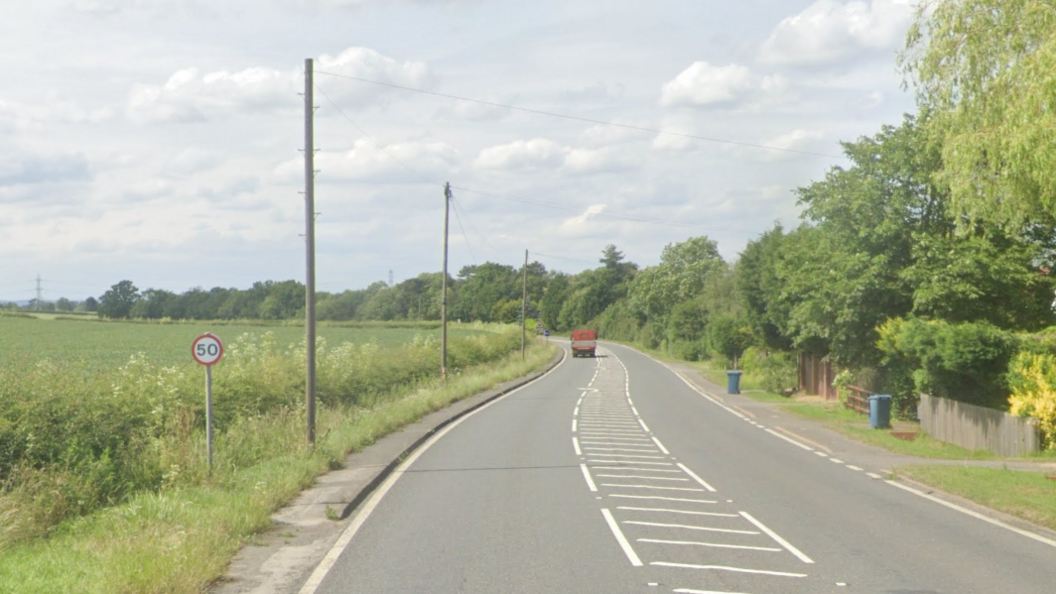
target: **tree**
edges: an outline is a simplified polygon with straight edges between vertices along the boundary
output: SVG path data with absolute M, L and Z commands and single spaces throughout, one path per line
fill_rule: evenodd
M 129 317 L 134 306 L 139 297 L 138 289 L 130 280 L 123 280 L 111 287 L 99 300 L 98 313 L 100 317 L 115 319 Z
M 97 312 L 99 304 L 95 297 L 89 296 L 84 302 L 85 311 L 92 312 Z
M 55 301 L 55 307 L 57 311 L 62 312 L 69 312 L 73 311 L 74 307 L 73 303 L 67 298 L 62 297 Z
M 656 266 L 647 268 L 636 275 L 629 289 L 628 296 L 632 309 L 641 313 L 647 320 L 656 324 L 664 324 L 668 314 L 674 306 L 700 296 L 710 276 L 724 269 L 726 265 L 718 251 L 717 244 L 704 235 L 675 244 L 668 244 L 663 250 L 660 263 Z
M 943 163 L 940 180 L 949 186 L 956 205 L 969 213 L 1016 226 L 1026 221 L 1049 220 L 1056 214 L 1056 167 L 1052 166 L 1051 155 L 1056 154 L 1056 103 L 1056 76 L 1056 0 L 927 0 L 920 4 L 899 62 L 905 74 L 916 86 L 918 105 L 931 116 L 928 125 L 932 140 L 941 144 Z

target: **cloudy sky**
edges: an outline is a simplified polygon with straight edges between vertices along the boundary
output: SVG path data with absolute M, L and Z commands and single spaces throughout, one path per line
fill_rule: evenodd
M 798 214 L 793 191 L 841 164 L 839 141 L 872 134 L 914 107 L 893 62 L 912 15 L 909 0 L 423 0 L 36 0 L 0 4 L 0 293 L 0 300 L 33 299 L 40 276 L 45 299 L 94 297 L 124 278 L 143 288 L 247 287 L 257 280 L 304 279 L 303 60 L 315 59 L 316 97 L 318 288 L 338 291 L 441 269 L 444 181 L 454 186 L 450 270 L 489 260 L 519 266 L 526 248 L 549 268 L 573 272 L 596 266 L 602 248 L 611 242 L 642 267 L 656 263 L 664 245 L 707 234 L 729 260 L 777 220 L 795 225 Z M 410 91 L 353 80 L 363 79 L 436 93 Z M 449 96 L 519 107 L 520 111 Z

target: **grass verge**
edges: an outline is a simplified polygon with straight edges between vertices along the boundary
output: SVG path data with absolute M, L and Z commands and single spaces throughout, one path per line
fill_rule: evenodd
M 994 459 L 993 455 L 984 451 L 972 451 L 961 447 L 936 440 L 921 432 L 911 441 L 894 436 L 893 432 L 907 432 L 918 431 L 919 427 L 914 423 L 895 422 L 892 430 L 874 429 L 870 428 L 866 417 L 843 406 L 837 402 L 800 402 L 782 405 L 781 409 L 802 417 L 822 422 L 827 426 L 846 436 L 861 442 L 901 454 L 936 459 Z
M 368 410 L 352 406 L 337 406 L 319 410 L 317 447 L 312 451 L 303 445 L 304 416 L 295 413 L 273 414 L 250 420 L 230 439 L 251 439 L 288 444 L 286 453 L 236 471 L 222 482 L 135 495 L 126 503 L 63 523 L 46 539 L 35 539 L 0 549 L 0 592 L 115 594 L 159 593 L 172 594 L 197 594 L 222 575 L 232 556 L 256 534 L 271 525 L 270 514 L 314 482 L 315 478 L 343 460 L 347 452 L 360 450 L 381 436 L 416 421 L 427 414 L 500 383 L 525 375 L 547 363 L 556 347 L 535 342 L 524 362 L 516 352 L 499 361 L 466 369 L 445 382 L 429 381 L 403 398 L 380 402 Z
M 1030 522 L 1056 530 L 1056 480 L 1046 478 L 1046 473 L 974 467 L 925 465 L 915 465 L 895 469 L 896 474 L 924 483 L 951 494 L 957 495 Z

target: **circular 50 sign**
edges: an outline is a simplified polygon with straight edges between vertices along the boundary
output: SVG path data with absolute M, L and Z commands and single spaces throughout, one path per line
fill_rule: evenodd
M 212 365 L 218 362 L 223 354 L 223 345 L 218 337 L 210 333 L 206 333 L 196 338 L 192 344 L 192 355 L 198 363 L 208 366 Z

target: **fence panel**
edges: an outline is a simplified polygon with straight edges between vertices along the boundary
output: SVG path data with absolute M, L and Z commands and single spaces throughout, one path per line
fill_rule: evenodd
M 921 429 L 936 439 L 972 450 L 985 450 L 1001 456 L 1017 456 L 1039 451 L 1041 447 L 1041 436 L 1037 427 L 1031 419 L 1017 417 L 1005 412 L 922 394 L 920 398 L 919 413 Z

